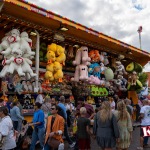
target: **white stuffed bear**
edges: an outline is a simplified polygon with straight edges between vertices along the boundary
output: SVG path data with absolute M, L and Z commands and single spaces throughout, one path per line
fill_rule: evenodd
M 22 50 L 24 54 L 29 54 L 29 56 L 34 55 L 36 55 L 34 54 L 36 53 L 31 51 L 32 41 L 29 37 L 27 32 L 22 32 L 21 35 L 20 45 L 20 49 Z
M 21 65 L 23 64 L 22 51 L 20 50 L 19 49 L 17 53 L 19 53 L 15 56 L 16 55 L 12 56 L 9 60 L 6 60 L 6 64 L 10 64 L 7 72 L 11 74 L 13 74 L 15 70 L 16 71 L 17 71 L 20 77 L 21 76 L 25 76 L 25 74 L 22 69 L 22 66 Z
M 24 73 L 29 73 L 31 77 L 35 77 L 36 76 L 35 72 L 34 74 L 32 68 L 31 70 L 32 61 L 31 60 L 27 58 L 23 58 L 22 69 Z
M 2 41 L 0 45 L 0 52 L 2 52 L 2 51 L 7 49 L 9 46 L 8 37 L 10 36 L 10 32 L 6 33 L 4 38 L 2 38 Z
M 12 51 L 13 53 L 20 48 L 20 34 L 19 30 L 15 29 L 14 29 L 10 31 L 10 35 L 7 39 L 10 44 L 10 45 L 6 50 L 2 52 L 2 54 L 7 55 L 9 55 Z

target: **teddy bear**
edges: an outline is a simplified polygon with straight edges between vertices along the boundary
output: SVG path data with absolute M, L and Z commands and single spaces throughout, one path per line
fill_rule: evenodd
M 9 43 L 8 40 L 7 40 L 10 35 L 10 32 L 6 33 L 4 38 L 2 38 L 2 40 L 0 41 L 2 41 L 0 45 L 0 52 L 4 51 L 9 47 Z
M 21 36 L 20 43 L 20 48 L 23 52 L 23 54 L 28 54 L 29 56 L 34 55 L 35 55 L 35 52 L 31 51 L 32 41 L 29 37 L 27 32 L 23 32 L 19 35 Z
M 23 58 L 23 62 L 21 66 L 22 67 L 22 71 L 25 73 L 28 73 L 31 77 L 35 77 L 37 74 L 33 72 L 32 68 L 31 70 L 32 62 L 31 60 L 27 58 Z
M 62 65 L 58 62 L 54 62 L 54 78 L 57 79 L 61 80 L 63 78 Z
M 18 49 L 20 48 L 20 33 L 18 29 L 13 29 L 10 31 L 10 35 L 7 39 L 10 45 L 5 51 L 1 52 L 3 55 L 8 55 L 12 52 L 14 52 Z
M 64 65 L 65 64 L 66 56 L 64 52 L 65 52 L 65 49 L 61 46 L 57 45 L 57 49 L 56 53 L 58 57 L 56 57 L 56 61 Z
M 115 63 L 116 65 L 116 69 L 114 74 L 116 75 L 121 74 L 127 74 L 127 72 L 126 72 L 124 67 L 120 61 L 116 61 Z
M 48 59 L 47 64 L 50 64 L 56 60 L 55 53 L 53 51 L 49 50 L 48 50 L 46 55 L 47 61 Z
M 22 52 L 19 48 L 17 53 L 19 53 L 15 56 L 13 56 L 8 60 L 6 60 L 6 64 L 10 64 L 7 72 L 11 74 L 15 73 L 14 72 L 14 71 L 18 71 L 16 72 L 20 75 L 18 76 L 25 76 L 25 74 L 22 69 L 23 60 L 22 56 Z

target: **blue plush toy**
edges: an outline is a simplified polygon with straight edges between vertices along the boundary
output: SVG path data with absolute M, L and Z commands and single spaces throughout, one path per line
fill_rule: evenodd
M 101 77 L 101 72 L 100 65 L 97 63 L 92 63 L 89 67 L 88 76 L 92 75 L 99 78 Z

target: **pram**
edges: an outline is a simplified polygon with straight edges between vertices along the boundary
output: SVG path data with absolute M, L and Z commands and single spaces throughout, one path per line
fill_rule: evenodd
M 29 127 L 26 120 L 23 120 L 22 123 L 22 127 L 21 131 L 18 136 L 17 144 L 17 148 L 16 146 L 15 150 L 28 150 L 29 148 L 29 144 L 30 146 L 32 135 L 33 129 L 30 125 Z

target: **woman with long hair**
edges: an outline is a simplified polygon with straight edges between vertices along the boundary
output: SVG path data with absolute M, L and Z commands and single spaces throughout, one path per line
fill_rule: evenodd
M 110 103 L 109 101 L 104 101 L 103 103 L 102 101 L 101 109 L 96 115 L 94 121 L 93 131 L 94 135 L 96 135 L 97 144 L 103 149 L 101 150 L 112 150 L 112 148 L 116 146 L 116 140 L 118 140 L 119 136 L 119 132 L 117 124 L 117 121 L 115 117 L 112 112 L 111 108 Z
M 131 117 L 126 108 L 126 106 L 123 100 L 122 100 L 118 102 L 117 105 L 117 109 L 114 113 L 115 117 L 116 116 L 119 129 L 120 135 L 119 141 L 117 143 L 117 150 L 128 150 L 129 147 L 131 142 L 133 128 L 132 127 L 132 122 Z

